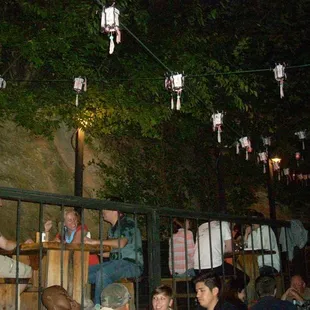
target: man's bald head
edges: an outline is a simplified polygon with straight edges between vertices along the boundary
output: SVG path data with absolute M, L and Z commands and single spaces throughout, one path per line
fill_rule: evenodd
M 63 287 L 56 285 L 47 288 L 43 290 L 42 296 L 41 299 L 43 304 L 47 309 L 48 310 L 78 310 L 80 309 L 80 305 L 69 296 L 67 292 Z
M 300 275 L 294 275 L 293 277 L 292 275 L 291 282 L 291 287 L 295 289 L 298 293 L 304 293 L 306 285 L 303 279 Z

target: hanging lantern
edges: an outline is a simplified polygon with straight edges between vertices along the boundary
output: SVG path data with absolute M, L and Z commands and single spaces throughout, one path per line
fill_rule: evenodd
M 171 109 L 174 109 L 175 107 L 173 95 L 173 93 L 176 93 L 177 97 L 176 104 L 176 110 L 180 110 L 181 106 L 181 95 L 184 85 L 184 75 L 182 74 L 176 73 L 169 75 L 167 73 L 165 80 L 165 88 L 169 91 L 171 92 Z
M 267 154 L 266 152 L 261 152 L 259 153 L 258 154 L 258 161 L 263 163 L 263 172 L 265 175 L 266 171 L 266 167 L 268 159 Z
M 265 147 L 266 151 L 267 155 L 268 154 L 268 150 L 270 145 L 271 145 L 271 137 L 262 137 L 263 146 Z
M 302 149 L 305 150 L 305 141 L 304 141 L 306 138 L 306 131 L 298 131 L 300 132 L 295 132 L 295 135 L 297 135 L 299 139 L 300 141 L 301 139 L 302 145 Z
M 74 79 L 74 84 L 73 88 L 76 92 L 76 106 L 78 106 L 78 98 L 79 94 L 83 91 L 86 92 L 87 90 L 87 82 L 86 78 L 78 77 Z
M 0 89 L 5 89 L 6 87 L 6 82 L 0 75 Z
M 217 131 L 217 137 L 218 143 L 221 143 L 221 136 L 223 121 L 223 117 L 224 113 L 222 111 L 221 113 L 217 112 L 217 113 L 212 114 L 213 126 L 213 131 Z
M 275 80 L 279 82 L 280 94 L 280 98 L 283 98 L 284 96 L 284 92 L 283 88 L 284 84 L 284 80 L 286 80 L 286 76 L 287 78 L 285 71 L 285 62 L 282 66 L 282 64 L 276 64 L 275 68 L 273 69 L 274 73 Z
M 284 176 L 286 177 L 286 181 L 287 185 L 290 183 L 291 179 L 290 173 L 290 169 L 288 168 L 284 168 L 283 171 Z
M 246 151 L 246 160 L 250 159 L 249 158 L 247 154 L 252 152 L 251 143 L 250 139 L 247 137 L 243 137 L 239 139 L 242 149 L 243 147 Z
M 116 33 L 116 42 L 118 45 L 121 41 L 121 33 L 119 27 L 119 20 L 120 10 L 116 9 L 113 5 L 107 8 L 104 7 L 102 11 L 101 18 L 101 32 L 109 34 L 108 35 L 110 40 L 109 53 L 111 55 L 114 51 L 115 46 L 114 41 L 114 33 Z

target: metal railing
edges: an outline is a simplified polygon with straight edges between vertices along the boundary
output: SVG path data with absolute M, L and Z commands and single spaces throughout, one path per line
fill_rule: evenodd
M 97 212 L 100 219 L 98 227 L 90 227 L 89 231 L 99 228 L 99 240 L 103 240 L 104 225 L 101 215 L 101 210 L 115 210 L 129 215 L 133 218 L 136 225 L 142 231 L 144 252 L 145 269 L 142 277 L 138 277 L 134 280 L 135 286 L 135 309 L 145 308 L 145 304 L 151 303 L 150 292 L 162 282 L 162 278 L 171 278 L 174 286 L 176 278 L 170 274 L 168 267 L 168 256 L 171 255 L 172 264 L 170 268 L 174 274 L 174 261 L 173 241 L 171 237 L 173 233 L 173 218 L 181 218 L 191 220 L 194 225 L 192 230 L 195 236 L 196 248 L 199 257 L 202 245 L 199 236 L 199 227 L 204 223 L 210 223 L 215 221 L 219 222 L 220 239 L 223 243 L 222 225 L 227 222 L 241 225 L 242 226 L 256 224 L 261 227 L 267 225 L 269 229 L 269 239 L 272 231 L 276 231 L 283 227 L 290 227 L 289 221 L 273 221 L 265 219 L 257 219 L 219 214 L 185 210 L 178 210 L 167 208 L 125 203 L 63 195 L 0 187 L 0 197 L 4 201 L 8 201 L 16 207 L 16 231 L 15 235 L 18 246 L 21 242 L 21 231 L 24 227 L 23 216 L 30 204 L 36 208 L 38 213 L 37 221 L 33 223 L 32 230 L 43 232 L 44 228 L 44 215 L 50 207 L 57 207 L 62 217 L 65 208 L 70 207 L 81 210 L 81 224 L 84 228 L 85 212 L 90 210 Z M 189 281 L 185 281 L 186 285 L 185 294 L 187 294 L 185 306 L 190 310 L 190 299 L 193 295 L 193 290 Z M 40 295 L 44 286 L 41 268 L 39 268 L 38 309 L 40 309 Z M 40 240 L 39 262 L 41 266 L 44 254 L 42 244 Z M 209 233 L 209 243 L 211 249 L 214 238 Z M 82 277 L 81 282 L 82 293 L 86 288 Z M 18 305 L 18 287 L 16 283 L 16 305 Z M 167 245 L 171 238 L 170 252 L 167 254 Z M 17 245 L 16 260 L 19 260 L 20 252 Z M 83 292 L 79 303 L 83 304 L 85 297 Z M 225 253 L 222 248 L 222 260 L 224 264 Z M 212 270 L 212 251 L 210 251 L 211 268 Z M 82 239 L 81 250 L 84 251 L 84 243 Z M 235 261 L 235 250 L 232 254 L 233 261 Z M 189 250 L 185 242 L 185 253 Z M 63 272 L 63 261 L 61 261 L 61 272 Z M 63 275 L 59 284 L 63 285 Z M 241 256 L 244 255 L 244 250 L 240 250 Z M 18 266 L 16 271 L 18 279 L 19 273 Z M 6 231 L 0 232 L 6 237 Z M 188 257 L 185 261 L 188 267 Z M 232 264 L 235 271 L 236 265 Z M 61 248 L 61 254 L 65 249 Z M 225 279 L 225 269 L 223 275 Z M 82 275 L 84 271 L 82 266 Z

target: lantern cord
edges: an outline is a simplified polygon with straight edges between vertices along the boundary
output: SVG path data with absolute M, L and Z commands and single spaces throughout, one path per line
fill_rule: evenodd
M 252 70 L 234 71 L 224 72 L 220 72 L 210 73 L 198 75 L 185 75 L 185 78 L 188 79 L 198 77 L 212 76 L 221 75 L 228 75 L 248 73 L 264 72 L 268 71 L 272 71 L 274 69 L 256 69 Z M 164 80 L 164 78 L 163 77 L 153 78 L 141 77 L 143 78 L 121 78 L 103 79 L 101 80 L 97 79 L 91 80 L 95 82 L 100 82 L 107 83 L 111 81 L 124 81 L 147 80 Z M 48 83 L 49 82 L 71 82 L 73 81 L 68 79 L 40 80 L 36 80 L 14 79 L 7 79 L 7 81 L 37 83 L 44 82 Z M 310 67 L 310 64 L 305 64 L 303 65 L 298 65 L 294 66 L 286 67 L 286 69 L 292 69 L 299 68 Z M 149 52 L 170 72 L 172 72 L 169 68 L 164 65 L 150 50 Z M 2 76 L 9 70 L 12 65 L 11 63 L 11 66 L 5 70 L 5 71 L 2 75 Z M 137 40 L 139 40 L 138 37 Z
M 123 24 L 121 23 L 119 24 L 133 37 L 150 53 L 164 68 L 170 72 L 174 72 L 164 64 L 150 49 L 136 36 Z
M 273 71 L 273 68 L 268 68 L 270 69 L 261 69 L 245 70 L 235 71 L 223 72 L 219 72 L 209 73 L 198 75 L 187 75 L 184 77 L 189 78 L 202 77 L 207 76 L 226 75 L 238 74 L 251 73 L 262 72 Z M 289 69 L 301 68 L 306 67 L 310 67 L 310 64 L 305 64 L 303 65 L 289 66 L 285 68 L 286 70 Z
M 200 102 L 200 103 L 205 104 L 205 102 L 200 98 L 199 97 L 199 96 L 188 87 L 185 86 L 185 90 L 188 92 Z M 225 121 L 225 122 L 224 126 L 233 132 L 239 137 L 241 138 L 243 136 L 239 133 Z M 211 106 L 212 107 L 207 107 L 212 114 L 216 113 L 215 112 L 214 108 Z

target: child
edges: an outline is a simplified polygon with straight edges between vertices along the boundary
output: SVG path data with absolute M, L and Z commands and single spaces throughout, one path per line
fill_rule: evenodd
M 161 285 L 154 289 L 152 293 L 152 309 L 155 310 L 172 310 L 173 299 L 173 295 L 172 288 L 168 286 L 164 285 Z

